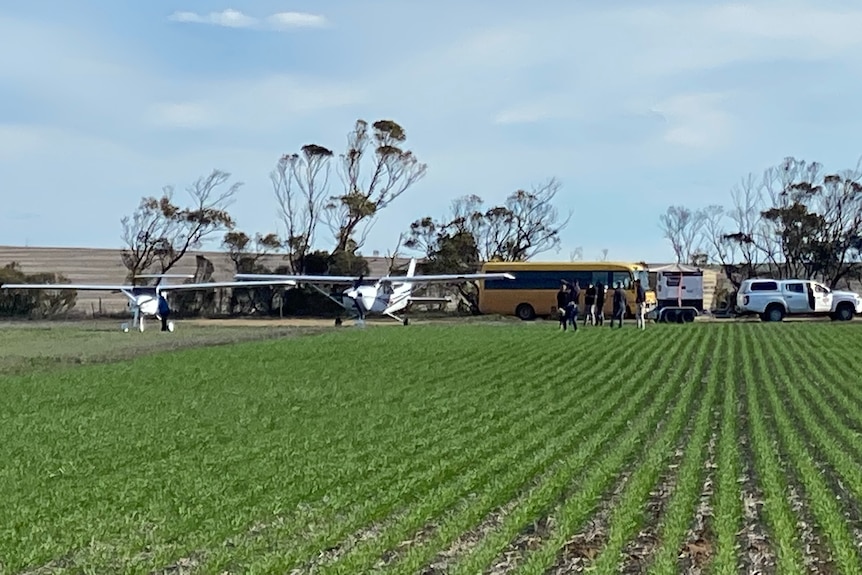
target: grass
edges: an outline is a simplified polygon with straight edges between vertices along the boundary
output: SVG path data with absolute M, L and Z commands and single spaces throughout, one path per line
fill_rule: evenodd
M 14 321 L 0 322 L 0 375 L 24 374 L 68 368 L 77 365 L 123 360 L 164 351 L 209 345 L 220 345 L 252 340 L 268 339 L 321 332 L 320 328 L 306 327 L 246 326 L 239 327 L 218 325 L 202 326 L 182 321 L 176 332 L 170 334 L 160 333 L 158 321 L 150 318 L 148 327 L 143 334 L 136 331 L 124 334 L 120 330 L 120 324 L 131 319 L 86 321 Z
M 588 328 L 562 334 L 548 323 L 502 325 L 455 324 L 313 330 L 315 334 L 295 328 L 190 327 L 173 333 L 122 334 L 113 326 L 10 327 L 0 337 L 0 573 L 393 573 L 402 574 L 690 572 L 725 573 L 748 571 L 862 573 L 862 379 L 854 362 L 862 350 L 862 325 L 826 323 L 650 325 L 647 331 Z

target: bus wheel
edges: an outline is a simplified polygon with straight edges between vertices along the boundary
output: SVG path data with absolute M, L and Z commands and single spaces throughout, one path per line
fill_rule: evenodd
M 534 308 L 529 304 L 523 303 L 518 305 L 515 311 L 516 315 L 521 319 L 525 321 L 533 320 L 536 317 Z

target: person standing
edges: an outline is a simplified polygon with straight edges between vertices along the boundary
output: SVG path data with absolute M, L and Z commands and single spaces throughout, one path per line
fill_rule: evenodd
M 636 296 L 635 300 L 636 306 L 636 315 L 637 327 L 645 331 L 645 313 L 646 301 L 645 290 L 639 278 L 635 280 Z
M 613 294 L 613 313 L 610 325 L 612 329 L 614 325 L 614 320 L 619 320 L 619 327 L 622 328 L 623 324 L 623 317 L 625 313 L 626 301 L 625 293 L 622 288 L 621 282 L 616 282 L 616 288 Z
M 592 326 L 594 324 L 595 316 L 595 304 L 597 291 L 596 288 L 591 281 L 585 292 L 585 308 L 584 325 L 586 325 L 588 318 Z
M 599 326 L 603 325 L 604 315 L 604 309 L 607 290 L 603 282 L 597 282 L 596 287 L 595 321 L 595 324 Z
M 568 321 L 572 324 L 573 331 L 577 331 L 577 326 L 579 311 L 579 306 L 580 288 L 578 280 L 575 280 L 571 285 L 568 292 L 568 306 L 567 310 L 568 314 Z
M 561 330 L 566 332 L 568 317 L 567 319 L 568 293 L 566 282 L 563 282 L 556 296 L 557 308 Z
M 169 331 L 168 324 L 168 318 L 170 314 L 170 308 L 163 292 L 158 292 L 158 315 L 161 321 L 161 332 Z

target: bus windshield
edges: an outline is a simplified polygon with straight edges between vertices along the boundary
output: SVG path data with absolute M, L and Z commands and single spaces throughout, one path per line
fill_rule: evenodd
M 636 280 L 639 279 L 641 283 L 641 286 L 645 289 L 649 289 L 649 273 L 645 270 L 637 270 L 633 272 Z

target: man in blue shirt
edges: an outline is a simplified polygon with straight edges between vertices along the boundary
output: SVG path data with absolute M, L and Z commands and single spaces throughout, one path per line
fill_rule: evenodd
M 579 311 L 580 288 L 578 280 L 575 280 L 569 288 L 567 305 L 568 319 L 572 326 L 573 331 L 577 330 L 577 326 Z
M 158 292 L 158 314 L 161 320 L 161 331 L 169 331 L 168 326 L 168 318 L 170 314 L 170 308 L 166 299 L 163 292 Z

